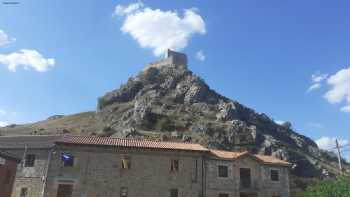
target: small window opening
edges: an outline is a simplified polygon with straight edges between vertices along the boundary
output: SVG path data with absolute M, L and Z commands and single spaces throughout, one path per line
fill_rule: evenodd
M 126 187 L 121 187 L 120 194 L 121 197 L 127 197 L 128 195 L 128 188 Z
M 123 157 L 122 160 L 122 169 L 130 169 L 131 167 L 131 161 L 129 157 Z
M 179 171 L 179 160 L 177 159 L 172 159 L 171 162 L 171 171 L 174 172 L 175 171 Z
M 279 181 L 279 171 L 277 170 L 271 170 L 271 180 L 274 181 Z
M 35 163 L 35 155 L 31 154 L 27 154 L 25 158 L 25 167 L 33 167 Z
M 228 166 L 220 165 L 218 167 L 218 176 L 220 177 L 224 177 L 224 178 L 228 177 Z
M 178 189 L 174 189 L 176 188 L 170 190 L 170 197 L 178 197 L 179 191 L 178 193 Z

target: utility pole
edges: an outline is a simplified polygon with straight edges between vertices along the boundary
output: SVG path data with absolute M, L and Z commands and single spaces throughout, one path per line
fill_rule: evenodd
M 336 144 L 337 151 L 338 155 L 337 153 L 338 159 L 338 160 L 340 175 L 344 174 L 343 173 L 342 165 L 341 161 L 341 157 L 339 144 L 337 139 L 335 140 Z

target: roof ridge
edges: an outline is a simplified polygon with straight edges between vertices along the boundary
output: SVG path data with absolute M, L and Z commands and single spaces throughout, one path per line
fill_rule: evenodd
M 92 138 L 109 139 L 123 140 L 134 141 L 138 141 L 143 142 L 141 141 L 150 142 L 159 142 L 164 143 L 181 144 L 189 144 L 200 145 L 199 143 L 189 142 L 182 142 L 170 141 L 166 141 L 150 139 L 143 139 L 139 138 L 133 139 L 123 138 L 115 137 L 97 136 L 92 136 L 74 135 L 63 135 L 63 137 L 75 137 L 88 138 Z

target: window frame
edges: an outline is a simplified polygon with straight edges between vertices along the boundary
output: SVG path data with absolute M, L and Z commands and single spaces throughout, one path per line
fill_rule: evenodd
M 24 167 L 33 167 L 35 166 L 36 156 L 35 154 L 26 154 L 24 163 Z
M 218 178 L 229 178 L 229 166 L 228 165 L 218 164 L 217 167 L 217 172 L 218 174 L 217 173 Z M 223 168 L 227 169 L 226 170 L 226 176 L 220 176 L 223 175 L 219 172 L 223 172 L 219 170 Z
M 131 169 L 131 157 L 127 155 L 123 155 L 125 156 L 122 156 L 121 161 L 121 169 L 126 170 Z
M 179 197 L 179 189 L 177 188 L 171 188 L 169 192 L 170 192 L 170 197 L 175 197 Z M 174 195 L 173 191 L 174 193 L 175 191 L 175 196 Z
M 269 170 L 270 174 L 270 180 L 273 182 L 280 182 L 280 170 L 275 168 L 270 168 L 270 172 Z M 277 180 L 273 180 L 272 171 L 278 172 L 277 173 Z
M 171 159 L 171 163 L 170 170 L 172 172 L 178 172 L 180 169 L 180 160 L 178 159 Z
M 128 187 L 121 187 L 120 190 L 120 197 L 127 197 L 128 195 Z M 126 193 L 126 195 L 123 194 Z
M 252 169 L 247 167 L 240 167 L 239 170 L 239 177 L 240 183 L 239 183 L 241 188 L 251 188 L 253 183 L 252 180 L 253 182 L 252 177 Z M 241 171 L 243 170 L 248 170 L 245 172 L 249 172 L 249 185 L 244 185 L 247 184 L 243 181 L 241 180 L 248 180 L 241 177 L 243 176 L 241 176 L 243 172 Z

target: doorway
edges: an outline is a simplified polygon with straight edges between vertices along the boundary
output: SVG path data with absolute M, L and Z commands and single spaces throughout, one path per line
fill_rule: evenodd
M 57 192 L 57 197 L 72 197 L 73 187 L 73 185 L 67 184 L 59 184 Z

